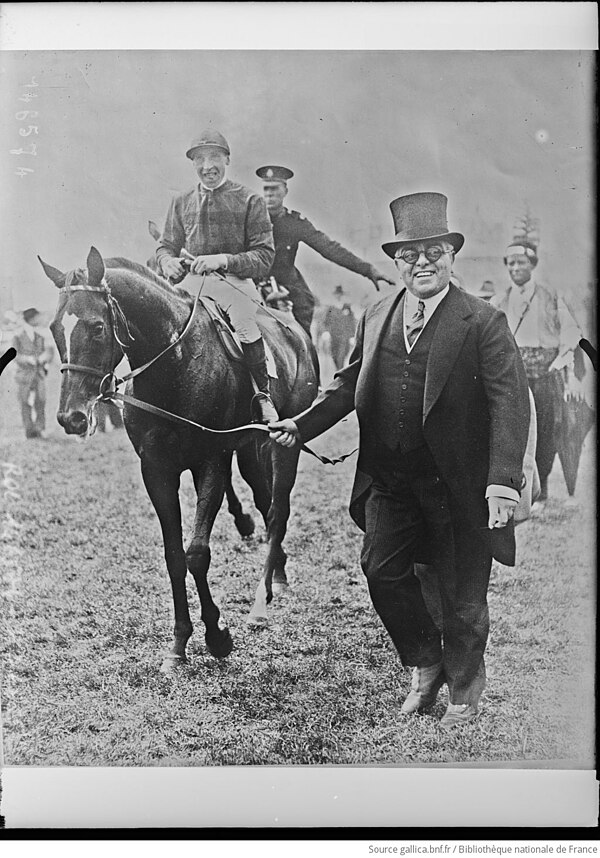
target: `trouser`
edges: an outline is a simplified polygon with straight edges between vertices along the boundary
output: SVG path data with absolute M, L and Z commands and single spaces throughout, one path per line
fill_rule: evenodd
M 188 275 L 181 285 L 195 295 L 200 291 L 201 295 L 212 298 L 228 315 L 232 325 L 239 337 L 241 342 L 247 343 L 254 342 L 262 337 L 255 318 L 260 304 L 260 297 L 257 289 L 252 280 L 239 278 L 234 275 L 225 273 L 226 282 L 215 275 Z
M 18 397 L 20 405 L 23 425 L 27 437 L 33 437 L 45 430 L 45 414 L 46 398 L 45 379 L 36 373 L 27 378 L 17 379 L 18 389 Z
M 289 291 L 292 304 L 292 312 L 295 319 L 306 332 L 311 336 L 311 326 L 314 314 L 315 301 L 314 297 L 306 285 L 290 283 L 284 283 L 285 288 Z
M 557 450 L 556 437 L 556 425 L 560 402 L 558 401 L 559 389 L 554 373 L 550 373 L 539 378 L 527 378 L 534 398 L 537 424 L 537 441 L 535 458 L 541 483 L 545 482 L 551 471 Z
M 377 477 L 366 504 L 366 531 L 360 563 L 368 582 L 371 599 L 405 666 L 427 667 L 442 662 L 452 704 L 470 703 L 476 706 L 485 684 L 484 654 L 489 630 L 487 594 L 492 558 L 484 542 L 461 515 L 440 476 L 433 472 L 413 475 L 388 469 Z M 429 549 L 432 573 L 436 576 L 441 606 L 441 631 L 434 621 L 426 605 L 419 580 L 415 574 L 415 556 L 424 539 Z

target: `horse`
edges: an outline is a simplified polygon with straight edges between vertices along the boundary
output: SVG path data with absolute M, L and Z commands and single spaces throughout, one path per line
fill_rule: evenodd
M 231 472 L 226 479 L 225 488 L 225 495 L 228 509 L 233 518 L 237 529 L 241 536 L 246 539 L 250 537 L 254 534 L 255 528 L 254 520 L 250 514 L 245 512 L 235 490 L 232 480 Z M 153 220 L 148 220 L 148 232 L 156 243 L 161 239 L 161 233 L 157 225 Z M 160 275 L 161 273 L 157 264 L 156 255 L 152 254 L 148 259 L 145 264 L 151 271 Z M 172 285 L 176 285 L 174 281 L 170 281 Z
M 198 590 L 207 648 L 214 657 L 224 658 L 232 651 L 233 641 L 228 628 L 219 626 L 220 612 L 212 598 L 208 582 L 211 530 L 222 501 L 234 449 L 242 476 L 252 489 L 254 501 L 264 520 L 267 533 L 266 558 L 248 623 L 265 626 L 274 583 L 287 588 L 286 554 L 282 547 L 290 512 L 290 494 L 296 478 L 299 451 L 298 444 L 290 449 L 271 443 L 267 432 L 248 425 L 253 393 L 250 377 L 243 363 L 229 358 L 207 306 L 140 264 L 120 257 L 104 260 L 98 250 L 91 247 L 85 268 L 64 273 L 40 259 L 45 273 L 60 291 L 59 306 L 51 327 L 61 359 L 63 375 L 57 418 L 66 433 L 86 437 L 93 429 L 93 404 L 114 382 L 114 370 L 124 353 L 132 370 L 126 389 L 124 415 L 126 432 L 140 460 L 143 481 L 161 525 L 165 559 L 172 590 L 175 620 L 172 645 L 160 668 L 166 673 L 186 661 L 186 645 L 193 631 L 185 585 L 188 570 Z M 298 324 L 279 325 L 276 314 L 258 313 L 257 322 L 274 358 L 278 378 L 272 380 L 273 399 L 281 416 L 296 414 L 311 404 L 318 390 L 312 342 Z M 179 492 L 181 473 L 191 471 L 197 496 L 194 530 L 188 546 L 184 550 Z M 76 317 L 68 348 L 61 320 L 65 312 Z M 132 397 L 145 408 L 127 401 Z

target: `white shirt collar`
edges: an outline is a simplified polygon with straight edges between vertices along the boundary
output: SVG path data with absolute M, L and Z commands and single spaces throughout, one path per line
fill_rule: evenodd
M 419 301 L 422 301 L 424 305 L 423 316 L 423 328 L 425 327 L 437 307 L 443 300 L 449 292 L 449 285 L 438 293 L 428 298 L 418 298 L 406 289 L 405 295 L 403 319 L 403 324 L 405 347 L 409 354 L 423 331 L 421 330 L 412 344 L 409 344 L 407 337 L 407 327 L 418 310 Z
M 212 188 L 208 188 L 203 185 L 201 181 L 199 184 L 200 188 L 203 193 L 210 193 L 219 188 L 227 181 L 227 179 L 225 175 L 222 180 L 216 187 Z
M 418 307 L 418 303 L 421 299 L 425 306 L 424 312 L 425 322 L 429 319 L 437 307 L 449 292 L 449 285 L 442 290 L 429 298 L 420 299 L 407 290 L 405 293 L 405 320 L 411 318 L 417 311 Z

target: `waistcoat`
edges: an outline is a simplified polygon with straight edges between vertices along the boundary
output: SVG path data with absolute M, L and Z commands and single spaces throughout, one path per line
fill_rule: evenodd
M 440 315 L 435 311 L 409 353 L 406 349 L 403 328 L 403 313 L 404 301 L 402 299 L 383 336 L 380 345 L 377 372 L 377 386 L 374 401 L 374 424 L 378 435 L 387 448 L 393 451 L 398 450 L 403 454 L 425 445 L 423 430 L 423 405 L 426 370 L 430 347 Z

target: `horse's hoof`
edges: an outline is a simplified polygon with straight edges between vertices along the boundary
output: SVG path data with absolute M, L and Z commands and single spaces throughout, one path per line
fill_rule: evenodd
M 225 658 L 230 654 L 233 648 L 233 640 L 228 628 L 224 628 L 218 632 L 218 636 L 216 638 L 209 640 L 207 635 L 205 635 L 205 639 L 207 647 L 212 656 L 216 658 Z
M 288 582 L 278 581 L 273 580 L 272 585 L 272 590 L 273 594 L 278 596 L 285 595 L 291 592 L 291 588 Z
M 255 524 L 253 518 L 248 514 L 242 514 L 236 521 L 236 526 L 239 533 L 243 538 L 249 538 L 254 534 L 255 528 Z
M 161 674 L 171 674 L 185 666 L 187 663 L 187 658 L 183 656 L 170 655 L 165 657 L 161 665 L 160 670 Z
M 249 627 L 253 629 L 262 629 L 268 626 L 268 620 L 267 616 L 259 614 L 253 614 L 251 613 L 248 617 L 246 622 Z

